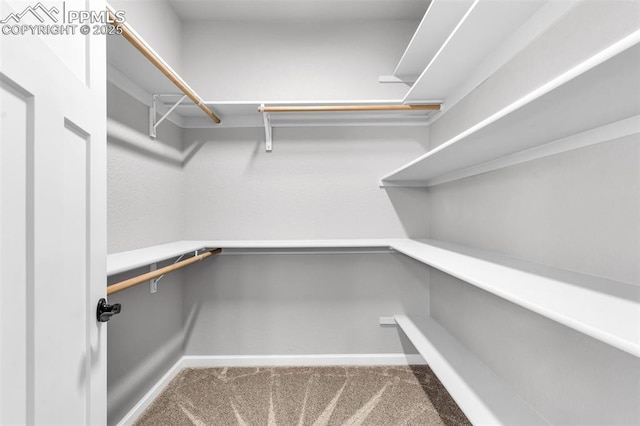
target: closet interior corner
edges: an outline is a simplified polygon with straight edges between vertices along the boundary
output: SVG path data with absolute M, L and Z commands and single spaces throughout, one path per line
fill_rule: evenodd
M 122 34 L 107 36 L 107 304 L 115 310 L 105 316 L 107 339 L 107 418 L 109 424 L 154 424 L 167 406 L 176 423 L 223 424 L 232 417 L 240 424 L 345 424 L 425 424 L 433 413 L 443 424 L 640 424 L 640 100 L 640 1 L 465 0 L 355 1 L 262 2 L 112 0 L 108 12 L 126 11 L 126 22 L 115 24 Z M 429 397 L 423 369 L 402 377 L 404 366 L 428 366 L 450 404 L 432 396 L 428 407 L 400 398 L 402 380 L 415 380 Z M 212 395 L 169 398 L 183 388 L 209 387 L 188 375 L 198 368 L 211 368 L 211 381 L 222 385 L 216 410 L 204 409 Z M 379 389 L 349 369 L 339 385 L 305 368 L 381 366 Z M 279 400 L 293 389 L 305 398 L 304 409 Z M 304 386 L 282 384 L 297 374 L 305 376 Z M 334 393 L 320 396 L 324 385 Z

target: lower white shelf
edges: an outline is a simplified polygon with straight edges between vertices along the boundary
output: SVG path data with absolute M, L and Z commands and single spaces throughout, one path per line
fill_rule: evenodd
M 107 275 L 109 276 L 158 262 L 176 257 L 186 253 L 205 248 L 202 242 L 198 241 L 178 241 L 171 243 L 111 254 L 107 255 Z
M 288 252 L 311 252 L 315 250 L 319 252 L 353 252 L 358 249 L 368 252 L 375 250 L 389 251 L 390 243 L 397 240 L 381 239 L 336 239 L 334 240 L 210 240 L 180 241 L 128 251 L 109 254 L 107 258 L 107 275 L 109 276 L 179 256 L 183 254 L 206 248 L 222 248 L 225 254 L 249 253 L 269 251 L 274 254 Z
M 389 239 L 341 239 L 337 240 L 284 240 L 226 241 L 222 240 L 200 241 L 182 241 L 109 255 L 107 259 L 107 274 L 111 275 L 172 258 L 202 248 L 222 248 L 224 254 L 253 254 L 266 253 L 277 254 L 300 253 L 316 254 L 325 253 L 363 253 L 396 251 L 516 304 L 640 358 L 640 285 L 615 281 L 515 259 L 491 252 L 433 240 Z
M 549 424 L 534 410 L 515 393 L 494 373 L 435 321 L 431 318 L 415 316 L 395 315 L 396 322 L 428 364 L 462 410 L 472 423 L 477 425 L 520 424 L 534 425 Z
M 511 258 L 496 253 L 433 240 L 405 240 L 395 240 L 391 245 L 393 249 L 448 274 L 500 297 L 635 356 L 640 358 L 640 285 L 615 281 Z

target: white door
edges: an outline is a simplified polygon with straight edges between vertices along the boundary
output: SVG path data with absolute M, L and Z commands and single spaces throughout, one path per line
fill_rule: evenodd
M 74 425 L 106 423 L 106 327 L 96 321 L 96 303 L 105 295 L 106 229 L 106 123 L 105 36 L 60 34 L 49 36 L 9 34 L 3 29 L 0 40 L 0 424 L 55 424 Z M 0 0 L 0 26 L 11 25 L 10 32 L 26 23 L 60 24 L 63 11 L 86 9 L 88 1 L 22 1 Z M 104 2 L 91 0 L 91 8 L 103 10 Z

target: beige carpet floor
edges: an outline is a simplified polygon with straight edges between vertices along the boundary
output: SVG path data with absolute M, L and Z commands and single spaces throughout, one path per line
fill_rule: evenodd
M 310 426 L 338 425 L 343 426 L 370 425 L 390 426 L 401 425 L 469 425 L 470 423 L 428 366 L 380 366 L 376 367 L 265 367 L 243 368 L 189 368 L 182 370 L 137 421 L 135 425 L 171 425 Z

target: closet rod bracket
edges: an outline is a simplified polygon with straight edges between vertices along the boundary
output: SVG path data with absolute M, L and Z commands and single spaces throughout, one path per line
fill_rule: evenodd
M 158 278 L 152 278 L 149 282 L 149 288 L 150 294 L 153 294 L 157 292 L 157 285 L 158 281 L 163 277 L 161 276 Z M 157 264 L 153 262 L 150 266 L 150 272 L 157 270 Z
M 272 130 L 270 114 L 269 112 L 265 112 L 264 109 L 265 105 L 261 104 L 259 110 L 262 112 L 265 130 L 265 152 L 272 152 Z
M 156 134 L 157 128 L 163 120 L 164 121 L 187 97 L 187 95 L 182 95 L 180 99 L 176 103 L 171 106 L 167 112 L 158 119 L 157 102 L 159 97 L 175 97 L 181 95 L 169 94 L 152 94 L 152 100 L 151 105 L 149 108 L 149 136 L 154 139 L 156 138 Z
M 166 275 L 164 274 L 163 274 L 156 278 L 152 278 L 149 282 L 150 288 L 150 293 L 152 294 L 157 292 L 157 285 L 160 280 Z M 151 273 L 157 270 L 157 265 L 158 264 L 154 263 L 150 265 L 150 273 Z M 182 260 L 187 253 L 181 255 L 172 263 L 175 264 Z M 195 258 L 198 254 L 199 250 L 195 250 L 193 255 Z

